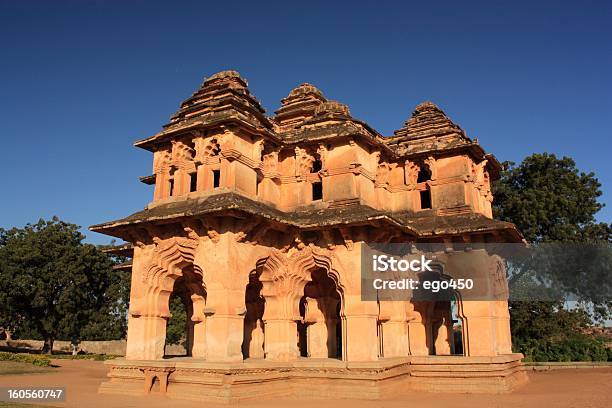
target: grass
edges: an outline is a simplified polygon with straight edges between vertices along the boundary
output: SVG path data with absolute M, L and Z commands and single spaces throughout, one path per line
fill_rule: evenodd
M 42 367 L 46 367 L 50 365 L 50 360 L 47 356 L 43 355 L 32 354 L 24 353 L 20 353 L 0 352 L 0 361 L 10 361 L 24 363 L 28 363 L 37 366 Z
M 52 355 L 47 355 L 49 358 L 56 359 L 89 360 L 102 361 L 114 359 L 121 356 L 101 354 L 79 354 L 75 355 L 67 354 L 54 354 Z
M 15 361 L 0 361 L 0 375 L 30 374 L 35 373 L 44 373 L 51 372 L 53 369 L 50 367 L 43 367 L 34 365 L 30 363 L 27 363 Z

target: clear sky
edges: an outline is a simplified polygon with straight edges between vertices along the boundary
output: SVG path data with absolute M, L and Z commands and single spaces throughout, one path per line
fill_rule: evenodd
M 502 1 L 315 1 L 270 3 L 263 1 L 162 2 L 142 1 L 0 1 L 0 129 L 2 176 L 0 195 L 0 227 L 18 226 L 55 215 L 83 226 L 120 218 L 143 208 L 152 197 L 152 187 L 140 183 L 137 177 L 152 173 L 152 154 L 133 147 L 132 142 L 156 133 L 183 100 L 199 87 L 204 77 L 225 69 L 237 69 L 249 82 L 250 89 L 271 115 L 292 88 L 305 81 L 319 87 L 327 97 L 348 104 L 354 117 L 365 120 L 385 136 L 400 128 L 418 102 L 432 100 L 498 159 L 519 162 L 534 151 L 573 156 L 581 170 L 595 172 L 603 185 L 605 209 L 597 216 L 602 222 L 612 220 L 612 79 L 612 2 Z M 90 242 L 107 243 L 111 238 L 85 231 Z

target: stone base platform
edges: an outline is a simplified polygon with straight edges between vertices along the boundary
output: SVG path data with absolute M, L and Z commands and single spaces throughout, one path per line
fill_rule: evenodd
M 149 361 L 116 359 L 105 362 L 110 368 L 109 376 L 110 380 L 101 384 L 98 392 L 103 393 L 133 395 L 144 395 L 150 393 L 161 393 L 171 398 L 222 403 L 230 403 L 244 400 L 280 397 L 370 399 L 379 399 L 416 390 L 436 392 L 483 393 L 506 393 L 528 380 L 521 361 L 521 353 L 492 357 L 430 356 L 384 359 L 374 362 L 346 362 L 330 359 L 302 359 L 286 363 L 263 360 L 248 360 L 237 363 L 213 362 L 189 358 L 177 358 Z

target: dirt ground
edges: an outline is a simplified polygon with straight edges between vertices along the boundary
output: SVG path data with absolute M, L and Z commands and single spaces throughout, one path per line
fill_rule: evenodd
M 28 363 L 9 361 L 0 361 L 0 376 L 7 375 L 27 374 L 40 373 L 50 373 L 55 369 L 48 367 L 41 367 Z M 2 383 L 1 378 L 3 377 L 0 377 L 0 384 Z
M 239 403 L 240 408 L 278 408 L 290 406 L 294 408 L 328 407 L 339 408 L 363 408 L 378 407 L 393 408 L 397 407 L 468 408 L 480 407 L 487 408 L 565 408 L 604 408 L 612 407 L 612 368 L 599 368 L 595 369 L 568 369 L 543 372 L 529 373 L 530 382 L 511 394 L 493 395 L 467 394 L 436 394 L 416 392 L 406 396 L 375 401 L 353 400 L 316 400 L 276 399 Z M 56 406 L 69 407 L 114 408 L 172 408 L 203 407 L 202 402 L 194 402 L 171 400 L 159 396 L 136 397 L 105 395 L 97 395 L 97 387 L 106 377 L 106 369 L 102 362 L 83 360 L 53 360 L 53 364 L 60 366 L 50 373 L 7 375 L 0 376 L 0 387 L 13 386 L 47 387 L 60 386 L 66 387 L 67 402 L 51 404 Z M 223 407 L 224 405 L 206 403 L 207 407 Z

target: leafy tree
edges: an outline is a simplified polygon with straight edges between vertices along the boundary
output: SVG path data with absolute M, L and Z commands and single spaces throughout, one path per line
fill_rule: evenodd
M 530 155 L 518 166 L 511 162 L 504 163 L 505 169 L 494 186 L 494 213 L 496 218 L 512 222 L 517 226 L 528 242 L 574 241 L 588 241 L 597 240 L 610 241 L 612 237 L 610 224 L 596 223 L 595 214 L 605 205 L 598 202 L 598 198 L 602 195 L 600 183 L 593 173 L 579 172 L 573 160 L 568 157 L 558 158 L 553 154 L 544 153 Z
M 40 220 L 35 224 L 29 224 L 22 228 L 15 228 L 3 232 L 0 244 L 0 292 L 3 297 L 0 307 L 0 315 L 18 324 L 24 320 L 28 329 L 37 332 L 44 340 L 43 352 L 51 353 L 54 340 L 60 338 L 77 341 L 93 332 L 119 335 L 124 328 L 116 315 L 124 312 L 117 298 L 121 279 L 112 269 L 112 260 L 93 245 L 81 243 L 84 237 L 78 230 L 79 226 L 64 222 L 55 217 L 51 221 Z
M 581 309 L 566 310 L 563 306 L 563 302 L 528 301 L 530 302 L 515 302 L 511 310 L 513 329 L 513 348 L 524 353 L 527 360 L 538 361 L 608 361 L 608 354 L 604 341 L 585 334 L 585 329 L 589 327 L 591 322 L 587 313 Z
M 563 255 L 563 246 L 554 246 L 537 261 L 545 260 L 549 265 L 547 279 L 551 279 L 563 289 L 583 298 L 582 308 L 566 310 L 562 301 L 533 301 L 510 302 L 511 322 L 514 348 L 535 359 L 552 361 L 567 359 L 603 359 L 602 345 L 582 332 L 591 322 L 590 316 L 603 320 L 609 317 L 612 303 L 608 300 L 609 296 L 604 285 L 610 283 L 609 270 L 584 270 L 578 280 L 572 272 L 577 270 L 574 259 L 576 252 L 583 249 L 591 251 L 589 257 L 605 265 L 609 260 L 612 229 L 610 224 L 596 222 L 595 215 L 604 205 L 597 201 L 601 194 L 601 185 L 593 173 L 580 172 L 571 158 L 565 157 L 559 159 L 553 154 L 542 153 L 529 156 L 519 165 L 507 162 L 500 178 L 494 186 L 494 213 L 497 218 L 512 222 L 521 230 L 527 241 L 535 244 L 556 242 L 574 243 L 571 253 Z M 580 247 L 575 243 L 590 243 L 598 245 Z M 521 277 L 521 273 L 514 273 L 512 279 Z

